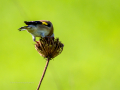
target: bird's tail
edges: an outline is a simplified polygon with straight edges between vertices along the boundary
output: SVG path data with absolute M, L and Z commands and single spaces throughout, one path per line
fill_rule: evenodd
M 24 26 L 20 28 L 17 30 L 22 31 L 27 30 L 28 26 Z

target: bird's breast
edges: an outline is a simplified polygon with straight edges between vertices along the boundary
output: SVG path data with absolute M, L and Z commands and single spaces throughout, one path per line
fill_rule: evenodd
M 32 32 L 28 32 L 31 33 L 33 36 L 38 37 L 43 37 L 41 35 L 47 36 L 49 33 L 49 31 L 45 30 L 36 30 Z

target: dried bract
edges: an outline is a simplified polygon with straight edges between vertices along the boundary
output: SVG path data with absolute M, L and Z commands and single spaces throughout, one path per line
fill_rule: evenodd
M 64 46 L 59 40 L 59 38 L 56 39 L 52 37 L 43 37 L 45 38 L 41 38 L 35 45 L 36 50 L 37 50 L 42 57 L 47 58 L 50 60 L 59 55 L 62 51 Z

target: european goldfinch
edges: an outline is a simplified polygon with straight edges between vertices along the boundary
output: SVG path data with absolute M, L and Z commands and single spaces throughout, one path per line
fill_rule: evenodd
M 32 35 L 33 41 L 36 41 L 36 37 L 54 37 L 53 28 L 53 26 L 51 22 L 46 20 L 41 20 L 39 21 L 24 21 L 24 23 L 28 26 L 24 26 L 18 29 L 20 31 L 26 30 Z

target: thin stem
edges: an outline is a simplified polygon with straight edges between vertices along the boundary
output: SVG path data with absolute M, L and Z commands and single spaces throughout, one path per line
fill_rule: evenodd
M 38 86 L 37 90 L 39 90 L 40 87 L 43 79 L 45 75 L 48 65 L 50 60 L 48 58 L 43 72 L 43 73 Z

